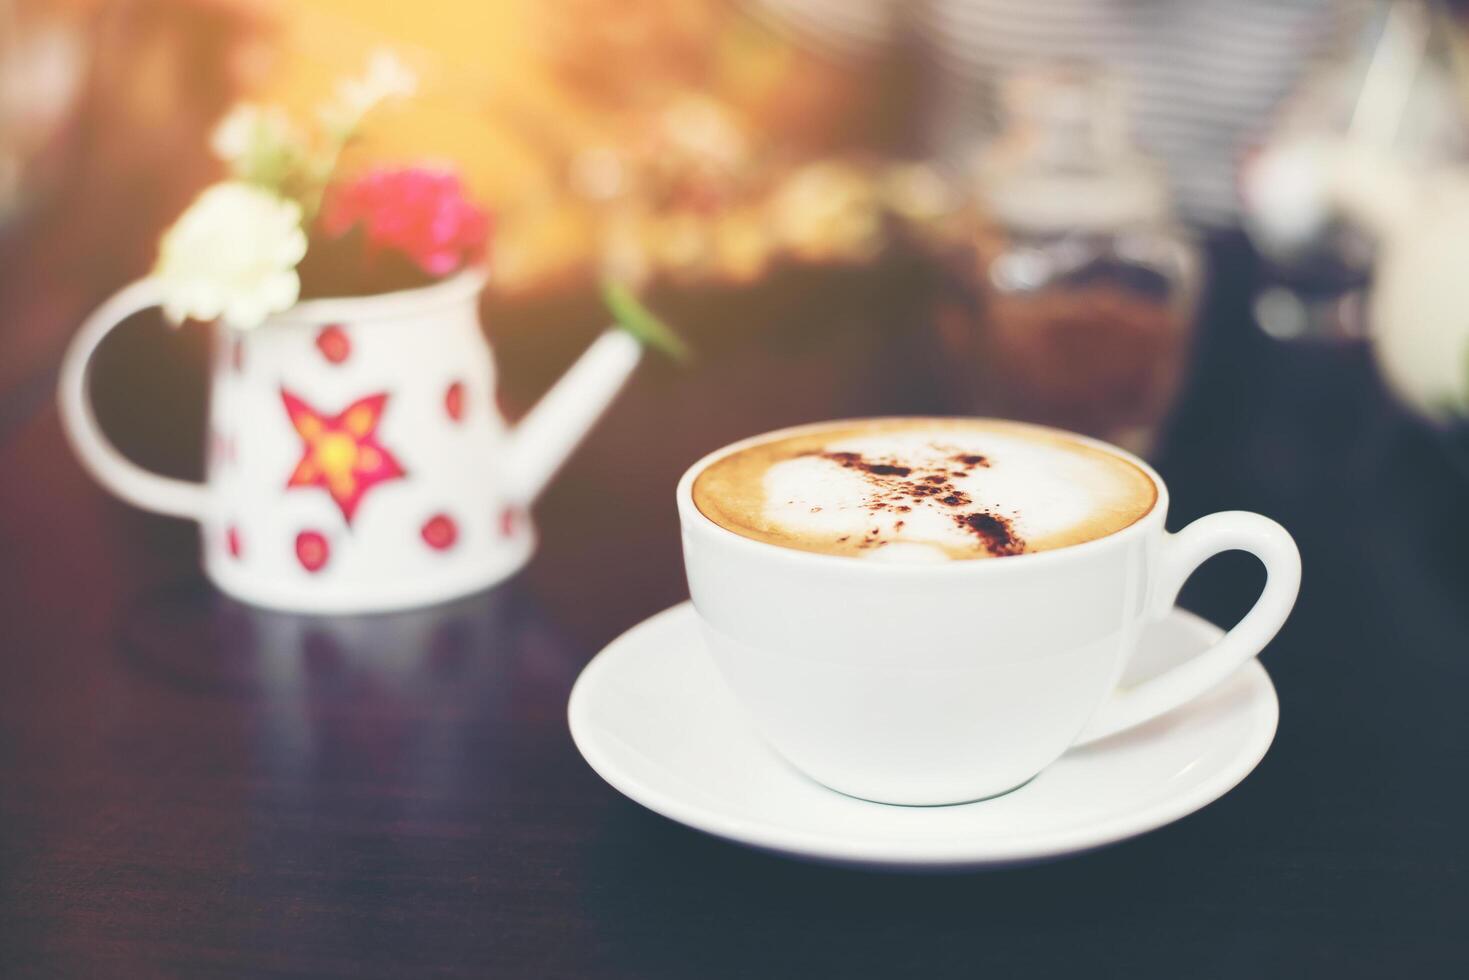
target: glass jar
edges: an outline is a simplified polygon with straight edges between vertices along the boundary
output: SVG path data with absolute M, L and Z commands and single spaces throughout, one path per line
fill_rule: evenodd
M 977 304 L 966 364 L 970 410 L 1056 426 L 1096 436 L 1146 456 L 1153 448 L 1184 374 L 1198 287 L 1198 254 L 1181 227 L 1172 220 L 1168 190 L 1161 171 L 1130 144 L 1121 89 L 1112 77 L 1086 66 L 1068 66 L 1017 76 L 1005 88 L 1006 127 L 980 158 L 979 199 L 984 219 L 973 240 L 969 284 Z

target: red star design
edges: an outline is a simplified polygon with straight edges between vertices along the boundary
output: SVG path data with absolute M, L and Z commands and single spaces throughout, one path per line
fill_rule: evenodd
M 349 525 L 364 495 L 377 484 L 404 477 L 405 471 L 390 452 L 379 442 L 376 432 L 389 395 L 381 393 L 358 399 L 333 417 L 319 412 L 291 393 L 282 388 L 282 399 L 291 422 L 304 444 L 303 454 L 287 482 L 287 488 L 318 487 L 325 489 L 339 507 Z

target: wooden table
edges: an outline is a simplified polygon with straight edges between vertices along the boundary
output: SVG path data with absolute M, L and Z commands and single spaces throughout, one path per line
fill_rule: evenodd
M 671 491 L 678 472 L 700 453 L 741 435 L 821 416 L 944 409 L 913 349 L 913 296 L 887 282 L 855 289 L 850 281 L 671 313 L 685 322 L 698 313 L 699 366 L 647 368 L 536 511 L 544 540 L 533 565 L 511 584 L 446 606 L 367 620 L 300 618 L 251 609 L 222 598 L 201 581 L 189 527 L 127 510 L 87 480 L 62 444 L 54 411 L 39 397 L 5 430 L 0 465 L 0 973 L 7 976 L 722 977 L 1129 975 L 1133 976 L 1469 976 L 1469 794 L 1469 490 L 1426 434 L 1384 400 L 1362 348 L 1273 345 L 1247 326 L 1248 264 L 1236 245 L 1222 248 L 1202 365 L 1160 465 L 1174 492 L 1173 527 L 1210 510 L 1240 506 L 1276 516 L 1299 537 L 1306 573 L 1297 613 L 1264 656 L 1283 704 L 1279 736 L 1258 771 L 1215 805 L 1143 838 L 1060 862 L 964 877 L 906 877 L 814 867 L 740 849 L 682 828 L 618 796 L 581 762 L 565 729 L 565 699 L 578 670 L 608 639 L 684 596 Z M 491 309 L 512 409 L 524 406 L 597 326 L 595 310 L 572 303 L 554 313 L 575 325 L 563 331 L 505 330 Z M 1213 561 L 1185 591 L 1185 604 L 1223 623 L 1240 614 L 1260 584 L 1257 565 L 1237 556 Z M 127 385 L 129 412 L 187 417 L 199 390 Z

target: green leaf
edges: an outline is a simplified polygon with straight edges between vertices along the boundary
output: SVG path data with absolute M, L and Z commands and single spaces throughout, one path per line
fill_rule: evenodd
M 684 340 L 637 299 L 625 285 L 619 282 L 609 281 L 603 284 L 603 298 L 618 325 L 645 345 L 660 351 L 677 361 L 687 362 L 693 353 Z

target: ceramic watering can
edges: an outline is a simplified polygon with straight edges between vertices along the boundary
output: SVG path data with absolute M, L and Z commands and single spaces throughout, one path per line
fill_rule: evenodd
M 144 278 L 106 301 L 83 325 L 62 361 L 59 396 L 63 426 L 80 460 L 104 488 L 138 507 L 200 523 L 204 572 L 221 590 L 248 603 L 319 614 L 376 611 L 440 602 L 497 583 L 525 564 L 535 545 L 527 508 L 615 396 L 641 358 L 641 343 L 620 329 L 599 338 L 522 422 L 511 428 L 496 408 L 494 359 L 479 326 L 477 300 L 485 278 L 478 269 L 423 288 L 374 296 L 303 301 L 247 332 L 215 326 L 205 481 L 196 483 L 150 473 L 124 458 L 107 440 L 97 422 L 86 387 L 89 360 L 106 335 L 127 318 L 162 301 L 157 282 Z

